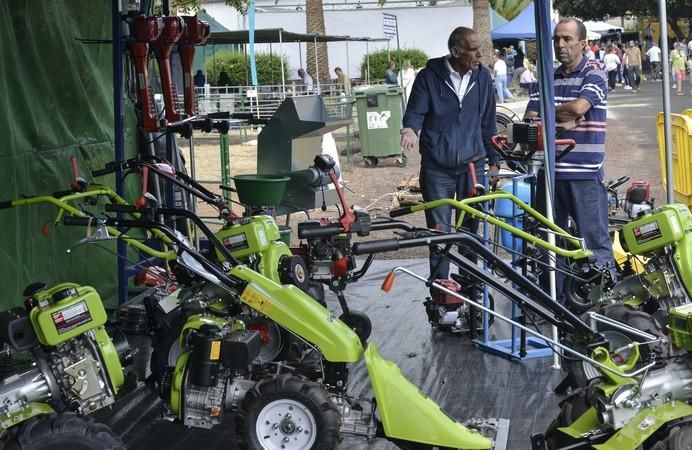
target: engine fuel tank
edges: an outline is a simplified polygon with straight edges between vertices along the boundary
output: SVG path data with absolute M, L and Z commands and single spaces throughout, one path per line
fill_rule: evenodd
M 643 216 L 624 225 L 622 231 L 622 235 L 628 251 L 635 255 L 641 255 L 661 249 L 665 246 L 678 242 L 684 239 L 692 239 L 692 235 L 688 234 L 692 231 L 692 214 L 685 204 L 669 204 L 647 213 Z
M 100 297 L 93 287 L 79 285 L 72 283 L 62 283 L 49 289 L 40 291 L 34 295 L 33 300 L 34 306 L 31 310 L 29 316 L 39 342 L 46 346 L 55 346 L 100 326 L 106 323 L 107 315 Z

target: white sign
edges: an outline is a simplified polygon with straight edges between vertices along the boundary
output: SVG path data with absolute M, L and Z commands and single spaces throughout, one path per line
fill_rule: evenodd
M 397 18 L 395 15 L 387 14 L 383 14 L 383 37 L 390 39 L 395 38 L 397 34 Z
M 388 128 L 388 120 L 391 116 L 391 111 L 387 110 L 388 111 L 372 112 L 367 112 L 367 129 L 384 129 Z

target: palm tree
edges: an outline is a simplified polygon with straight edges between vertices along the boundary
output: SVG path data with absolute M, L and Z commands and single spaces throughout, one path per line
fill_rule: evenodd
M 307 63 L 307 72 L 321 82 L 329 81 L 330 79 L 327 44 L 323 42 L 317 42 L 317 51 L 315 54 L 315 43 L 308 43 L 306 47 L 307 55 L 306 59 Z M 306 0 L 306 29 L 307 33 L 325 34 L 325 24 L 322 0 Z M 319 73 L 317 73 L 316 66 L 319 65 Z M 317 52 L 317 64 L 315 58 Z
M 473 28 L 479 35 L 481 46 L 482 57 L 483 64 L 487 67 L 492 67 L 493 61 L 493 47 L 491 37 L 489 6 L 489 0 L 473 0 Z

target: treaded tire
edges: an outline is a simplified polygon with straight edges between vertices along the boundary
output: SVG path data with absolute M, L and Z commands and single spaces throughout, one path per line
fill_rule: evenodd
M 661 327 L 656 319 L 649 314 L 642 311 L 635 310 L 623 304 L 608 305 L 601 313 L 610 318 L 620 321 L 637 329 L 658 336 L 662 336 Z M 563 364 L 565 371 L 573 375 L 573 380 L 576 386 L 581 388 L 587 386 L 590 380 L 594 378 L 595 373 L 589 374 L 587 372 L 593 372 L 596 370 L 591 365 L 575 357 L 563 358 Z M 640 346 L 640 362 L 648 361 L 652 352 L 660 355 L 664 354 L 665 348 L 660 343 Z M 623 333 L 615 329 L 604 324 L 599 324 L 599 331 L 607 333 L 615 333 L 631 342 L 633 337 L 624 336 Z M 566 342 L 569 346 L 583 349 L 583 346 L 574 343 L 570 341 L 571 335 Z
M 590 400 L 589 391 L 590 387 L 583 389 L 578 389 L 560 402 L 560 412 L 557 418 L 552 421 L 545 433 L 545 438 L 548 449 L 557 449 L 574 443 L 573 439 L 558 430 L 558 428 L 570 425 L 588 410 L 591 405 Z
M 237 419 L 238 435 L 240 448 L 246 450 L 262 450 L 266 448 L 261 444 L 256 427 L 260 416 L 267 418 L 265 408 L 278 401 L 295 402 L 304 408 L 304 415 L 311 416 L 315 426 L 311 428 L 310 434 L 315 436 L 314 442 L 308 449 L 313 450 L 334 450 L 338 445 L 339 413 L 335 406 L 330 401 L 328 392 L 318 383 L 306 380 L 290 374 L 286 374 L 275 378 L 260 380 L 246 395 L 242 402 L 240 414 Z M 308 450 L 300 446 L 293 445 L 290 437 L 285 446 L 285 450 Z
M 650 450 L 687 450 L 692 449 L 692 421 L 688 420 L 684 420 L 673 425 L 669 428 L 667 436 L 662 440 L 654 445 Z
M 125 445 L 106 424 L 96 423 L 94 419 L 71 413 L 58 414 L 53 414 L 36 417 L 29 420 L 12 430 L 3 447 L 4 450 L 52 450 L 59 449 L 82 450 L 125 450 Z

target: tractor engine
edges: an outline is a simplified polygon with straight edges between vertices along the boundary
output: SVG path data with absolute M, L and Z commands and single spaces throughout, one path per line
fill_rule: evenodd
M 645 264 L 643 273 L 632 275 L 618 282 L 607 294 L 607 300 L 614 302 L 621 302 L 633 299 L 638 299 L 655 304 L 651 312 L 659 311 L 665 318 L 672 308 L 686 304 L 690 302 L 690 298 L 678 275 L 671 252 L 666 251 L 652 256 Z
M 349 233 L 345 233 L 321 238 L 308 240 L 306 252 L 308 265 L 310 273 L 309 278 L 315 281 L 324 282 L 328 284 L 335 277 L 345 277 L 350 271 L 354 270 L 356 266 L 354 257 L 351 252 L 351 239 Z
M 12 414 L 31 402 L 46 402 L 62 399 L 69 409 L 80 414 L 88 414 L 112 403 L 116 400 L 95 343 L 87 334 L 60 344 L 50 351 L 36 350 L 34 354 L 34 364 L 31 368 L 13 374 L 3 379 L 0 388 L 0 413 Z
M 206 324 L 191 332 L 187 339 L 187 351 L 179 357 L 178 362 L 184 361 L 185 365 L 182 369 L 169 367 L 162 375 L 160 382 L 160 394 L 162 398 L 172 400 L 170 405 L 178 405 L 178 412 L 174 407 L 172 413 L 179 416 L 184 425 L 209 429 L 223 422 L 225 412 L 237 410 L 246 393 L 256 384 L 250 378 L 251 366 L 259 354 L 261 345 L 260 334 L 253 330 L 239 330 L 233 331 L 210 324 Z
M 660 406 L 666 403 L 677 401 L 688 402 L 692 400 L 692 393 L 689 388 L 692 381 L 692 373 L 689 358 L 685 357 L 660 369 L 653 370 L 647 374 L 641 385 L 633 384 L 620 386 L 610 397 L 606 397 L 596 388 L 594 399 L 596 408 L 600 415 L 600 421 L 615 430 L 620 429 L 632 420 L 642 409 Z

